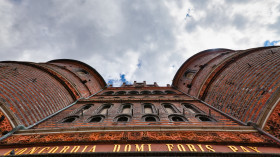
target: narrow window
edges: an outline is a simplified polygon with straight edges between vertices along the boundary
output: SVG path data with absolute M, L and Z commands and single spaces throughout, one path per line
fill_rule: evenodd
M 84 112 L 89 109 L 93 106 L 95 105 L 93 104 L 87 104 L 85 105 L 75 113 L 78 114 L 82 114 L 82 116 Z
M 112 105 L 104 105 L 98 113 L 101 114 L 107 114 L 108 111 L 111 106 Z
M 167 113 L 170 114 L 177 113 L 178 111 L 173 105 L 168 103 L 169 104 L 165 104 L 163 105 Z
M 149 114 L 153 113 L 153 109 L 151 105 L 149 104 L 145 104 L 144 107 L 144 113 Z
M 129 104 L 125 105 L 123 105 L 121 113 L 124 114 L 130 114 L 131 112 L 131 107 L 133 107 Z
M 200 111 L 193 106 L 193 105 L 188 103 L 184 103 L 183 105 L 187 111 L 187 112 L 192 113 L 200 113 Z

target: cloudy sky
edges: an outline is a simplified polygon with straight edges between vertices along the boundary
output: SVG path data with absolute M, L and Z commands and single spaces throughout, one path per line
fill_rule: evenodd
M 280 45 L 280 0 L 215 0 L 211 1 L 201 0 L 188 1 L 184 0 L 0 0 L 0 54 L 1 60 L 8 60 L 42 62 L 63 58 L 80 60 L 90 65 L 98 71 L 106 81 L 117 86 L 123 81 L 130 82 L 136 81 L 141 82 L 145 80 L 149 83 L 158 82 L 159 85 L 164 86 L 171 83 L 176 72 L 183 62 L 196 53 L 203 50 L 215 48 L 244 49 L 255 47 Z

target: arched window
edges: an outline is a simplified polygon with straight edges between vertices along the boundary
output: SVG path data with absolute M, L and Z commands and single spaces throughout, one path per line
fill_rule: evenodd
M 111 91 L 107 91 L 107 92 L 102 93 L 102 95 L 111 95 L 115 92 Z
M 101 115 L 97 115 L 97 116 L 90 117 L 88 120 L 89 123 L 97 123 L 102 122 L 105 118 L 105 117 Z
M 176 92 L 170 90 L 166 90 L 165 93 L 168 94 L 176 94 Z
M 196 118 L 198 118 L 200 121 L 205 122 L 214 122 L 215 120 L 211 117 L 204 115 L 197 115 Z
M 127 115 L 121 115 L 115 118 L 116 123 L 117 122 L 125 123 L 130 121 L 131 117 Z
M 148 114 L 152 114 L 156 112 L 155 109 L 154 105 L 150 103 L 145 103 L 141 106 L 143 106 L 143 113 Z
M 153 91 L 153 94 L 164 94 L 164 92 L 160 91 Z
M 171 122 L 183 122 L 187 121 L 185 117 L 178 115 L 170 115 L 169 118 Z
M 193 79 L 194 75 L 195 75 L 196 71 L 188 69 L 184 74 L 184 76 L 185 78 L 190 80 Z
M 75 113 L 77 114 L 82 114 L 82 116 L 84 112 L 94 106 L 94 104 L 87 104 L 85 105 L 80 109 Z
M 178 109 L 175 108 L 175 106 L 169 103 L 164 103 L 163 106 L 165 110 L 168 114 L 178 113 L 179 112 Z
M 77 72 L 79 75 L 85 75 L 89 73 L 85 70 L 83 69 L 78 69 Z
M 113 104 L 106 104 L 102 106 L 98 113 L 99 114 L 103 114 L 103 115 L 107 114 L 112 105 Z
M 128 93 L 132 95 L 135 95 L 140 93 L 137 91 L 129 91 Z
M 126 94 L 126 91 L 119 91 L 114 94 L 116 95 L 122 95 Z
M 79 118 L 79 116 L 71 116 L 64 118 L 62 121 L 62 123 L 71 123 L 75 121 L 75 120 Z
M 144 94 L 151 94 L 151 91 L 142 91 L 139 93 Z
M 132 112 L 131 113 L 132 108 L 132 104 L 123 104 L 121 109 L 121 113 L 124 114 L 131 114 Z
M 142 117 L 143 121 L 148 122 L 155 122 L 159 121 L 159 118 L 157 116 L 153 115 L 146 115 Z
M 187 112 L 195 114 L 193 113 L 200 113 L 199 108 L 198 110 L 195 106 L 194 108 L 194 105 L 187 103 L 183 103 L 182 105 L 184 106 Z

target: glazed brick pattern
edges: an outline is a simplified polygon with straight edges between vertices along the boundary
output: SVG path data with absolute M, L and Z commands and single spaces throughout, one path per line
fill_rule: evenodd
M 259 119 L 261 114 L 264 110 L 273 94 L 280 85 L 280 69 L 279 71 L 280 63 L 280 48 L 270 48 L 268 49 L 262 49 L 250 50 L 232 59 L 231 65 L 230 63 L 221 71 L 209 87 L 204 93 L 205 101 L 215 107 L 239 119 L 244 122 L 252 121 L 255 122 Z
M 4 116 L 4 120 L 1 122 L 0 123 L 0 137 L 4 134 L 12 130 L 13 128 L 8 119 L 0 109 L 0 119 L 3 115 Z
M 83 83 L 88 89 L 90 91 L 90 95 L 94 94 L 101 90 L 101 89 L 105 87 L 105 85 L 102 85 L 98 79 L 100 79 L 98 75 L 93 72 L 91 68 L 90 70 L 88 67 L 83 66 L 80 64 L 73 62 L 69 62 L 53 63 L 52 61 L 51 65 L 52 64 L 65 67 L 67 69 L 70 71 L 71 71 L 81 79 Z M 90 74 L 83 74 L 79 73 L 80 70 L 84 70 L 88 72 Z
M 95 143 L 118 143 L 141 142 L 159 143 L 170 142 L 183 142 L 188 143 L 192 142 L 201 143 L 220 143 L 218 144 L 227 143 L 234 144 L 238 143 L 257 144 L 262 143 L 263 145 L 268 144 L 272 145 L 273 141 L 258 133 L 242 132 L 226 132 L 220 131 L 216 132 L 194 131 L 156 131 L 141 131 L 127 132 L 121 131 L 119 132 L 99 132 L 91 133 L 87 132 L 79 133 L 80 132 L 72 133 L 60 133 L 44 134 L 22 135 L 14 135 L 0 142 L 1 145 L 27 144 L 40 144 L 51 143 L 55 144 L 70 143 L 88 143 L 86 142 Z
M 85 84 L 82 83 L 82 81 L 77 74 L 76 74 L 71 71 L 67 69 L 63 66 L 59 66 L 52 64 L 40 64 L 41 66 L 45 66 L 49 68 L 50 69 L 55 70 L 55 71 L 63 76 L 69 80 L 69 81 L 73 87 L 77 88 L 77 89 L 81 95 L 79 96 L 83 97 L 87 97 L 91 94 L 88 88 Z
M 116 88 L 119 90 L 114 90 L 114 87 L 109 89 L 105 90 L 99 95 L 94 96 L 84 102 L 82 100 L 77 104 L 65 110 L 57 115 L 35 127 L 36 128 L 65 128 L 88 127 L 98 127 L 96 128 L 111 126 L 149 126 L 197 126 L 201 125 L 206 126 L 215 126 L 219 125 L 226 126 L 238 126 L 238 124 L 231 120 L 223 116 L 217 112 L 211 109 L 205 105 L 196 101 L 191 98 L 184 95 L 178 91 L 176 91 L 178 94 L 172 94 L 152 95 L 147 98 L 146 95 L 141 94 L 133 95 L 134 99 L 124 98 L 125 97 L 132 97 L 130 96 L 119 96 L 121 99 L 113 98 L 117 95 L 102 95 L 102 93 L 106 93 L 108 91 L 114 91 L 114 93 L 124 90 L 121 88 Z M 189 120 L 185 122 L 171 122 L 168 117 L 169 115 L 161 104 L 170 103 L 174 105 L 179 112 L 175 114 L 181 115 Z M 130 113 L 132 117 L 131 121 L 124 123 L 119 123 L 115 122 L 115 117 L 122 115 L 121 111 L 122 105 L 130 102 L 133 106 L 133 115 Z M 143 103 L 149 103 L 153 104 L 155 108 L 155 112 L 159 111 L 159 115 L 158 113 L 151 114 L 156 116 L 161 120 L 157 122 L 146 122 L 143 120 L 143 116 L 148 115 L 143 112 Z M 92 116 L 99 115 L 98 112 L 104 104 L 113 104 L 103 122 L 95 123 L 89 123 L 88 121 Z M 182 103 L 190 103 L 200 111 L 199 113 L 190 113 L 184 108 L 185 113 L 183 116 L 183 108 Z M 209 116 L 209 109 L 212 118 L 216 120 L 211 122 L 202 122 L 195 116 L 200 115 L 205 115 Z M 71 123 L 62 123 L 63 119 L 70 116 L 79 116 L 78 119 Z M 94 106 L 89 109 L 84 111 L 83 116 L 79 111 L 85 104 L 93 104 Z M 178 101 L 177 97 L 174 99 L 174 95 L 181 96 L 182 99 Z M 163 91 L 159 86 L 156 90 Z M 147 90 L 150 88 L 145 88 L 141 90 Z M 133 89 L 136 91 L 141 91 L 138 89 Z M 164 98 L 160 97 L 164 95 Z M 102 99 L 99 97 L 102 96 Z M 176 90 L 170 89 L 168 90 Z
M 280 103 L 278 103 L 277 106 L 276 106 L 271 114 L 268 119 L 265 126 L 264 125 L 264 130 L 268 132 L 273 135 L 279 139 L 280 139 Z
M 23 125 L 27 126 L 31 125 L 65 107 L 73 102 L 73 99 L 69 93 L 61 83 L 46 72 L 34 67 L 18 63 L 0 63 L 0 97 L 5 104 L 7 108 L 9 108 Z

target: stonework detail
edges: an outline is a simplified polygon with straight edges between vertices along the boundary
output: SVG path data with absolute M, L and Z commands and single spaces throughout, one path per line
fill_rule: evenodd
M 77 133 L 69 133 L 47 134 L 23 135 L 13 135 L 0 143 L 5 145 L 22 144 L 34 144 L 57 143 L 65 143 L 69 142 L 78 143 L 84 143 L 88 142 L 95 143 L 114 143 L 133 142 L 137 142 L 142 141 L 154 143 L 175 142 L 195 142 L 208 143 L 206 142 L 215 143 L 232 143 L 230 144 L 239 143 L 247 143 L 249 144 L 260 143 L 267 144 L 273 142 L 264 136 L 258 133 L 242 132 L 224 132 L 220 131 L 216 132 L 190 131 L 175 131 L 177 132 L 169 131 L 161 131 L 157 132 L 153 131 L 137 131 L 135 132 L 113 132 Z

